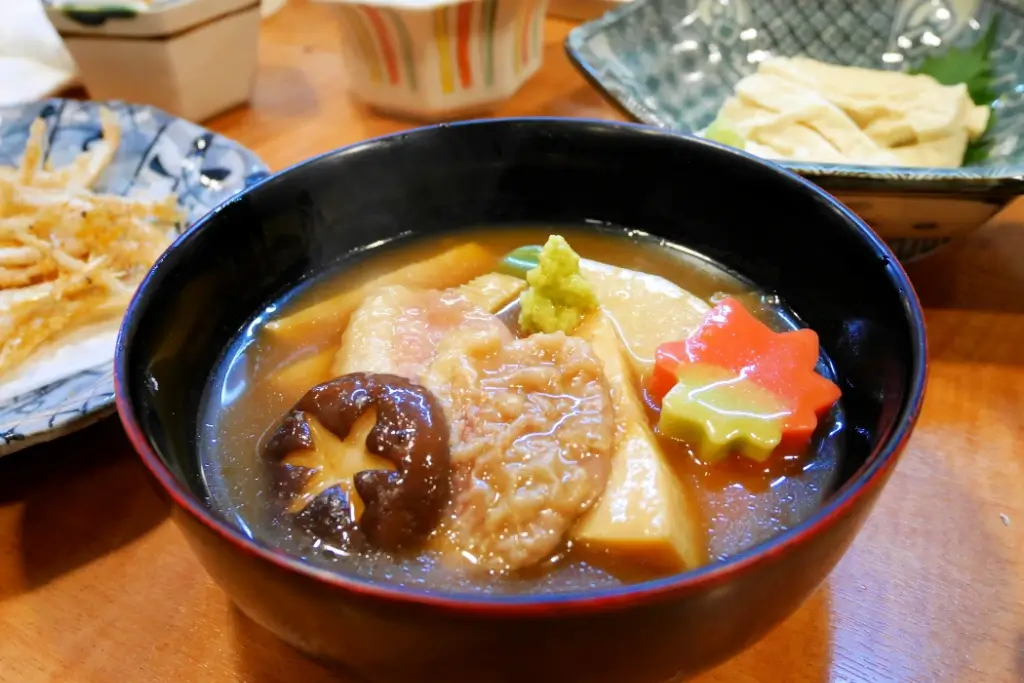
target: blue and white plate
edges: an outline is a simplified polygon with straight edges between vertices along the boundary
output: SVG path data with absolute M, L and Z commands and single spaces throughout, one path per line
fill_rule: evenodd
M 102 136 L 99 115 L 102 106 L 118 114 L 122 127 L 122 139 L 115 158 L 93 190 L 109 193 L 155 197 L 175 192 L 191 223 L 251 183 L 268 175 L 267 167 L 253 152 L 215 133 L 151 107 L 116 103 L 84 102 L 54 99 L 0 110 L 0 166 L 16 166 L 21 160 L 31 123 L 41 116 L 47 123 L 50 143 L 48 159 L 56 168 L 65 165 Z M 0 384 L 0 456 L 70 433 L 114 412 L 112 361 L 89 367 L 69 363 L 66 372 L 51 368 L 40 385 L 12 391 Z M 113 346 L 111 339 L 109 356 L 112 360 Z

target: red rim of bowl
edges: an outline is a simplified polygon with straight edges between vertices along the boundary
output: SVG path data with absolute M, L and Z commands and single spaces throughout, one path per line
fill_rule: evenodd
M 792 172 L 741 151 L 695 137 L 693 141 L 771 168 L 785 175 L 831 207 L 879 255 L 887 259 L 893 286 L 898 290 L 908 319 L 914 356 L 908 379 L 909 389 L 901 414 L 860 468 L 815 514 L 800 524 L 727 559 L 669 577 L 611 589 L 538 596 L 498 596 L 424 592 L 372 582 L 318 568 L 252 539 L 208 509 L 166 466 L 150 444 L 137 419 L 126 389 L 126 331 L 134 324 L 141 296 L 158 270 L 180 243 L 194 238 L 219 210 L 215 209 L 182 234 L 147 274 L 130 303 L 117 339 L 114 379 L 116 407 L 127 435 L 148 470 L 170 496 L 175 504 L 238 550 L 309 579 L 369 599 L 380 599 L 478 615 L 506 618 L 547 615 L 555 608 L 559 614 L 585 614 L 662 601 L 678 595 L 721 586 L 734 575 L 771 561 L 813 536 L 833 526 L 873 489 L 882 484 L 902 452 L 920 414 L 926 387 L 928 356 L 923 310 L 908 276 L 888 247 L 865 223 L 825 191 Z M 393 139 L 440 128 L 518 123 L 567 121 L 548 117 L 486 119 L 427 126 L 360 142 L 300 162 L 251 186 L 224 203 L 229 204 L 255 188 L 293 170 L 331 156 L 361 150 Z M 689 137 L 636 124 L 574 118 L 573 123 L 631 129 L 668 138 Z

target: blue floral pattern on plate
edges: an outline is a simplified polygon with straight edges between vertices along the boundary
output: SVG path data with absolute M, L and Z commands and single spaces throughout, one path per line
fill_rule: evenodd
M 59 168 L 102 137 L 98 111 L 105 106 L 117 114 L 122 126 L 122 140 L 115 158 L 93 189 L 122 195 L 163 196 L 170 192 L 177 192 L 190 224 L 251 183 L 268 176 L 268 168 L 255 154 L 235 142 L 192 123 L 173 117 L 158 109 L 115 102 L 106 103 L 51 100 L 0 110 L 0 166 L 16 166 L 21 160 L 31 123 L 39 116 L 46 121 L 50 143 L 48 161 Z M 0 401 L 0 457 L 84 427 L 114 412 L 112 367 L 107 365 L 79 372 L 19 396 Z

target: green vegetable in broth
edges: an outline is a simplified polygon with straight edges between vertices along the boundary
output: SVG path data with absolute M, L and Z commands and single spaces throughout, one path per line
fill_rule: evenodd
M 525 279 L 528 271 L 538 266 L 542 249 L 541 245 L 527 245 L 518 248 L 508 253 L 503 259 L 498 269 L 502 273 L 519 277 Z
M 709 125 L 704 134 L 704 138 L 723 144 L 737 148 L 741 150 L 745 149 L 745 140 L 721 119 L 717 118 Z

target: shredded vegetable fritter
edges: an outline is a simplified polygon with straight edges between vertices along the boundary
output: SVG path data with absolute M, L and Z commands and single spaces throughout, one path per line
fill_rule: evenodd
M 43 163 L 46 156 L 46 125 L 42 119 L 34 121 L 20 167 L 0 169 L 0 383 L 42 346 L 87 325 L 122 315 L 135 287 L 170 242 L 174 226 L 184 219 L 173 195 L 157 201 L 95 193 L 91 189 L 113 159 L 122 134 L 115 114 L 105 110 L 100 113 L 103 137 L 64 168 L 54 169 Z

